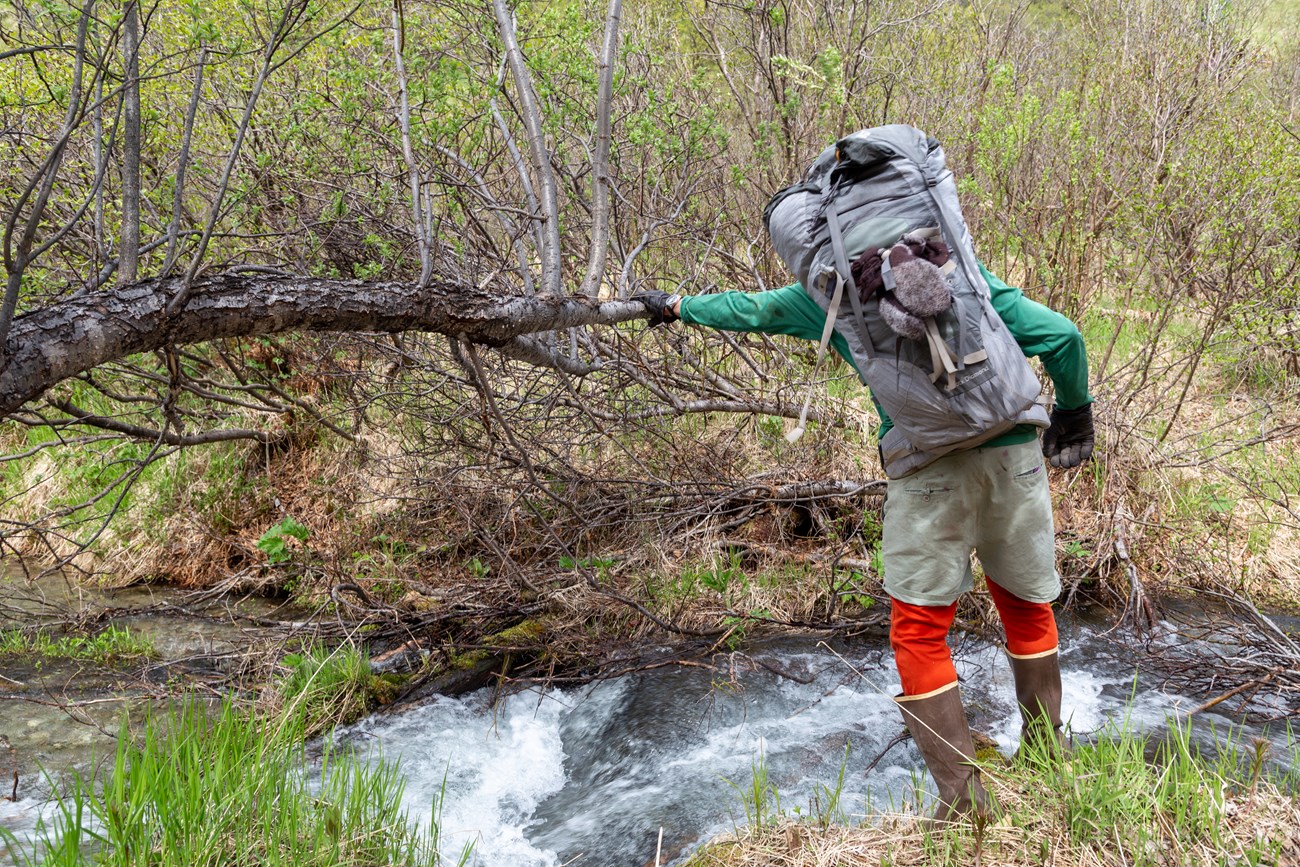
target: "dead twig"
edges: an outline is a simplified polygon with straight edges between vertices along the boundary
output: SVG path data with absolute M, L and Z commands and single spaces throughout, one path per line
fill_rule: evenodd
M 1188 712 L 1187 716 L 1192 716 L 1208 710 L 1233 697 L 1253 688 L 1257 688 L 1266 684 L 1274 679 L 1283 670 L 1278 668 L 1262 678 L 1248 681 L 1243 683 Z
M 870 773 L 894 747 L 906 741 L 912 737 L 907 730 L 903 730 L 886 744 L 873 760 L 869 763 L 864 770 L 864 775 Z
M 1129 595 L 1119 623 L 1128 624 L 1140 632 L 1150 630 L 1155 622 L 1154 611 L 1143 586 L 1136 566 L 1131 559 L 1125 537 L 1127 522 L 1125 503 L 1121 500 L 1116 510 L 1114 548 L 1116 556 L 1123 565 L 1128 579 L 1129 587 Z

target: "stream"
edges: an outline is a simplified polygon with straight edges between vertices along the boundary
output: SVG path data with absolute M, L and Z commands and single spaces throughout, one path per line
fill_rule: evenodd
M 873 811 L 911 809 L 921 760 L 910 740 L 890 746 L 903 727 L 891 697 L 899 689 L 890 650 L 883 639 L 847 641 L 803 637 L 777 640 L 685 665 L 670 665 L 577 688 L 525 691 L 499 698 L 487 689 L 461 698 L 438 697 L 367 719 L 334 735 L 336 741 L 374 759 L 398 760 L 406 778 L 405 801 L 412 818 L 426 828 L 436 809 L 447 856 L 472 841 L 474 867 L 540 867 L 654 864 L 662 829 L 662 864 L 681 863 L 700 843 L 747 822 L 741 791 L 750 791 L 756 765 L 762 763 L 786 813 L 815 814 L 837 787 L 841 809 L 851 822 Z M 1173 714 L 1199 706 L 1205 698 L 1168 694 L 1148 671 L 1146 648 L 1106 632 L 1110 624 L 1062 617 L 1063 715 L 1083 740 L 1110 723 L 1158 735 Z M 72 721 L 61 708 L 0 699 L 0 729 L 17 751 L 25 780 L 16 802 L 0 800 L 0 825 L 21 836 L 30 831 L 40 813 L 42 788 L 32 767 L 83 770 L 110 747 L 121 704 L 110 701 L 77 709 L 103 728 Z M 992 737 L 1007 754 L 1015 749 L 1019 727 L 1009 666 L 997 646 L 962 636 L 956 656 L 973 728 Z M 256 630 L 233 625 L 213 635 L 210 622 L 157 614 L 119 622 L 148 633 L 170 660 L 201 650 L 206 664 L 236 663 L 237 650 L 256 640 Z M 1275 760 L 1294 762 L 1297 745 L 1283 734 L 1238 729 L 1228 718 L 1209 712 L 1194 716 L 1193 737 L 1208 750 L 1229 727 L 1244 737 L 1271 736 Z M 70 678 L 77 671 L 40 672 L 7 665 L 5 677 Z M 108 695 L 131 687 L 106 678 L 92 685 Z M 166 677 L 147 669 L 135 678 Z M 0 778 L 0 797 L 12 785 Z
M 423 705 L 372 718 L 338 735 L 339 741 L 401 763 L 407 778 L 406 802 L 413 816 L 427 823 L 438 799 L 445 853 L 473 841 L 476 867 L 654 864 L 662 828 L 664 863 L 679 863 L 696 845 L 747 821 L 740 791 L 750 789 L 756 763 L 761 760 L 786 812 L 815 813 L 843 772 L 842 807 L 851 820 L 875 810 L 900 810 L 914 801 L 914 778 L 923 764 L 911 741 L 892 747 L 868 774 L 867 767 L 903 729 L 891 697 L 898 687 L 889 648 L 786 640 L 714 660 L 714 668 L 670 667 L 572 689 L 518 693 L 494 704 L 487 690 L 463 699 L 437 698 Z M 1174 713 L 1201 703 L 1162 692 L 1144 679 L 1139 650 L 1117 643 L 1094 626 L 1063 622 L 1064 716 L 1081 739 L 1126 717 L 1135 730 L 1159 734 Z M 1010 669 L 999 648 L 965 639 L 958 664 L 974 728 L 993 737 L 1008 755 L 1018 743 L 1019 728 Z M 1208 712 L 1195 717 L 1194 738 L 1208 750 L 1231 722 Z M 1273 755 L 1293 760 L 1295 743 L 1275 734 Z M 777 675 L 760 661 L 791 676 Z
M 0 630 L 41 625 L 55 618 L 94 618 L 93 632 L 111 626 L 147 637 L 161 662 L 134 663 L 110 669 L 73 661 L 0 656 L 0 825 L 11 826 L 5 817 L 21 811 L 3 797 L 11 794 L 15 769 L 20 777 L 19 804 L 29 807 L 50 791 L 48 776 L 74 771 L 89 775 L 97 761 L 112 754 L 123 711 L 134 715 L 165 706 L 171 680 L 180 677 L 190 681 L 220 680 L 246 663 L 250 653 L 276 646 L 272 631 L 242 622 L 239 616 L 288 617 L 274 601 L 255 597 L 215 599 L 195 604 L 183 590 L 143 585 L 120 589 L 86 587 L 61 574 L 50 574 L 33 583 L 13 573 L 0 573 Z

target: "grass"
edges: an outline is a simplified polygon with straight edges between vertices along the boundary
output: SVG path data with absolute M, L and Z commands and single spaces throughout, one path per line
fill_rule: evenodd
M 37 657 L 53 660 L 57 659 L 109 664 L 128 659 L 147 658 L 156 655 L 153 645 L 147 638 L 133 634 L 129 630 L 111 627 L 91 636 L 74 635 L 54 636 L 43 630 L 34 631 L 18 628 L 0 631 L 0 657 L 9 656 Z
M 752 828 L 760 829 L 774 825 L 783 815 L 779 791 L 769 776 L 765 755 L 760 751 L 751 766 L 751 776 L 747 785 L 742 786 L 729 780 L 725 781 L 739 794 L 743 806 L 747 825 Z
M 754 785 L 740 790 L 751 826 L 710 844 L 688 861 L 688 867 L 735 867 L 779 863 L 788 867 L 854 867 L 858 865 L 930 865 L 970 863 L 989 865 L 1130 865 L 1134 866 L 1287 864 L 1300 855 L 1300 802 L 1295 795 L 1296 778 L 1279 779 L 1265 772 L 1266 749 L 1257 744 L 1221 743 L 1212 758 L 1197 750 L 1184 726 L 1175 723 L 1157 745 L 1124 724 L 1107 730 L 1092 744 L 1078 747 L 1064 764 L 1033 750 L 1016 762 L 983 762 L 984 780 L 1000 806 L 993 822 L 977 835 L 968 824 L 926 835 L 910 813 L 868 813 L 860 825 L 827 824 L 827 810 L 814 811 L 810 817 L 772 816 L 769 810 L 760 823 L 753 820 L 754 793 L 766 792 L 765 805 L 780 805 L 756 766 Z M 842 809 L 828 788 L 826 803 Z
M 96 864 L 100 867 L 193 867 L 199 865 L 293 865 L 299 867 L 466 864 L 469 850 L 447 863 L 438 852 L 437 804 L 429 830 L 415 828 L 400 807 L 404 784 L 396 764 L 370 764 L 348 754 L 327 749 L 317 775 L 307 761 L 304 744 L 305 722 L 300 703 L 277 715 L 246 714 L 227 699 L 216 711 L 193 697 L 163 718 L 148 718 L 138 742 L 123 724 L 112 765 L 88 779 L 77 776 L 55 802 L 29 845 L 0 828 L 0 841 L 18 865 L 53 867 Z
M 333 649 L 321 646 L 310 647 L 301 653 L 287 655 L 283 661 L 290 672 L 278 682 L 278 691 L 284 705 L 300 708 L 305 731 L 308 736 L 318 735 L 338 725 L 356 721 L 395 689 L 384 677 L 372 675 L 368 656 L 357 646 L 343 645 Z
M 647 589 L 652 597 L 661 604 L 667 604 L 693 601 L 703 596 L 714 594 L 725 598 L 729 590 L 743 589 L 749 586 L 749 578 L 738 553 L 730 552 L 696 560 L 691 560 L 678 564 L 676 569 L 667 574 L 648 576 L 646 580 Z

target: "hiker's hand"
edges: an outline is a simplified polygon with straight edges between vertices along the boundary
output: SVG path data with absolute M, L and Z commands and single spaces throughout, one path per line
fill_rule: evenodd
M 677 321 L 680 317 L 674 308 L 681 300 L 682 296 L 654 290 L 631 295 L 631 300 L 640 301 L 651 315 L 649 319 L 650 328 Z
M 1076 467 L 1090 459 L 1094 449 L 1094 429 L 1091 403 L 1074 410 L 1054 409 L 1051 414 L 1051 424 L 1043 436 L 1042 449 L 1044 455 L 1053 467 L 1066 468 Z

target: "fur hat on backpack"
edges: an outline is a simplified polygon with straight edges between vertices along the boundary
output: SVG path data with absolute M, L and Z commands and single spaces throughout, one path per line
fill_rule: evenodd
M 924 319 L 946 311 L 952 304 L 952 293 L 941 267 L 949 261 L 948 249 L 940 239 L 905 237 L 888 250 L 872 250 L 860 257 L 852 265 L 853 275 L 861 297 L 865 299 L 879 293 L 879 307 L 881 318 L 899 335 L 916 340 L 925 340 Z M 882 267 L 887 260 L 894 284 L 892 291 L 886 289 Z

